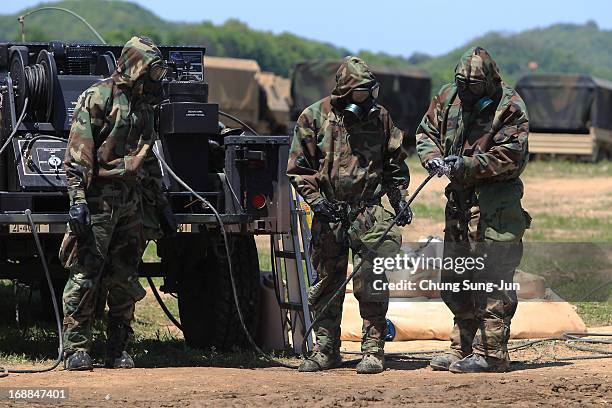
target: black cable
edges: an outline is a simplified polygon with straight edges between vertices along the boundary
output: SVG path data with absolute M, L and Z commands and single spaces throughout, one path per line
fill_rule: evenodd
M 259 134 L 252 128 L 247 124 L 238 118 L 232 115 L 222 111 L 218 111 L 219 115 L 224 116 L 236 122 L 254 134 L 254 135 L 259 136 Z
M 26 141 L 23 146 L 22 151 L 25 152 L 21 155 L 29 160 L 31 157 L 31 152 L 35 143 L 39 140 L 54 140 L 64 142 L 68 145 L 68 139 L 62 138 L 57 136 L 47 135 L 39 135 L 30 139 L 26 139 Z
M 59 345 L 58 352 L 58 356 L 55 362 L 50 367 L 39 369 L 8 369 L 4 367 L 0 367 L 0 378 L 8 376 L 8 373 L 41 373 L 51 371 L 58 367 L 63 360 L 63 356 L 64 348 L 62 332 L 62 323 L 56 297 L 54 288 L 46 259 L 34 222 L 32 218 L 32 214 L 30 209 L 26 209 L 25 214 L 27 218 L 33 234 L 36 246 L 44 271 L 51 296 L 57 327 L 58 341 Z
M 146 277 L 148 283 L 151 288 L 155 298 L 166 315 L 171 322 L 179 329 L 183 332 L 183 328 L 181 324 L 174 316 L 165 304 L 158 291 L 151 277 Z
M 307 358 L 307 340 L 314 327 L 320 320 L 331 304 L 339 294 L 343 292 L 348 284 L 360 270 L 365 261 L 366 257 L 363 257 L 359 263 L 336 290 L 330 298 L 324 305 L 322 309 L 317 313 L 317 317 L 313 320 L 306 331 L 302 345 L 302 354 L 304 358 Z M 436 174 L 429 174 L 421 183 L 412 194 L 407 201 L 407 204 L 402 211 L 399 212 L 371 248 L 365 247 L 367 252 L 366 255 L 372 255 L 383 242 L 389 232 L 396 224 L 398 220 L 409 207 L 419 193 L 425 186 Z
M 241 214 L 242 214 L 246 213 L 240 202 L 236 193 L 228 179 L 228 178 L 226 173 L 224 169 L 222 173 L 224 175 L 223 179 L 224 177 L 225 182 L 229 189 L 234 199 L 239 207 Z
M 260 349 L 253 339 L 245 323 L 238 297 L 232 266 L 230 250 L 224 224 L 218 212 L 206 199 L 197 193 L 179 177 L 159 155 L 154 151 L 155 155 L 163 166 L 173 178 L 206 206 L 212 210 L 219 224 L 223 237 L 228 260 L 228 266 L 234 301 L 241 326 L 249 342 L 258 355 L 268 361 L 282 367 L 297 369 L 295 365 L 288 364 L 276 359 Z M 585 351 L 597 352 L 605 355 L 591 356 L 581 356 L 562 358 L 556 358 L 556 360 L 575 360 L 611 357 L 612 352 L 605 351 L 593 348 L 587 348 L 573 345 L 574 342 L 604 343 L 608 344 L 612 342 L 580 338 L 577 336 L 612 336 L 610 333 L 577 333 L 570 332 L 564 333 L 566 337 L 565 344 L 570 347 Z M 392 358 L 408 357 L 413 359 L 428 360 L 428 357 L 418 357 L 419 355 L 436 353 L 440 350 L 418 350 L 405 353 L 385 353 Z M 356 275 L 363 264 L 363 259 L 324 306 L 320 315 L 327 309 L 335 297 L 343 290 L 351 279 Z M 541 343 L 551 341 L 558 341 L 558 338 L 549 338 L 528 341 L 508 348 L 508 351 L 515 351 Z M 374 252 L 402 214 L 402 210 L 393 220 L 371 250 L 367 249 L 369 253 Z M 407 201 L 408 207 L 414 200 L 419 193 L 435 174 L 431 174 L 421 183 Z M 319 319 L 315 319 L 308 328 L 302 344 L 303 354 L 307 337 Z M 343 365 L 349 364 L 357 360 L 343 361 Z
M 24 67 L 24 72 L 27 94 L 31 100 L 31 107 L 35 110 L 46 109 L 48 94 L 48 79 L 45 74 L 45 67 L 41 64 L 35 64 Z
M 3 155 L 2 154 L 8 146 L 15 135 L 18 129 L 26 115 L 29 101 L 28 97 L 26 97 L 24 101 L 24 106 L 21 114 L 14 126 L 13 130 L 6 140 L 4 144 L 0 148 L 0 155 Z
M 612 358 L 612 351 L 593 347 L 589 347 L 577 345 L 574 343 L 605 344 L 612 344 L 612 340 L 601 340 L 586 338 L 583 337 L 611 337 L 612 333 L 588 333 L 566 332 L 562 334 L 564 338 L 554 337 L 533 340 L 529 340 L 507 348 L 508 352 L 513 352 L 539 344 L 551 342 L 559 342 L 569 348 L 590 353 L 596 353 L 595 355 L 579 356 L 561 357 L 553 356 L 553 360 L 558 361 L 588 360 L 593 359 Z M 407 358 L 414 359 L 416 355 L 444 353 L 447 350 L 416 350 L 418 351 L 396 352 L 385 353 L 385 357 L 396 358 Z M 357 352 L 341 351 L 341 354 L 357 355 L 363 353 Z M 431 360 L 431 357 L 416 357 L 422 360 Z
M 26 143 L 24 145 L 24 150 L 32 150 L 33 146 L 37 141 L 42 139 L 49 140 L 54 140 L 63 142 L 68 143 L 69 141 L 68 139 L 56 136 L 50 135 L 38 135 L 34 137 L 29 139 L 26 139 Z
M 611 281 L 605 282 L 597 286 L 592 289 L 579 299 L 576 301 L 579 302 L 588 301 L 591 295 L 608 286 L 612 284 L 612 279 Z
M 229 247 L 229 243 L 224 224 L 217 210 L 203 197 L 196 192 L 178 176 L 155 150 L 153 150 L 155 155 L 162 165 L 175 180 L 184 188 L 193 194 L 199 200 L 213 212 L 219 224 L 223 237 L 228 260 L 228 267 L 233 295 L 234 301 L 241 326 L 248 341 L 256 352 L 263 358 L 279 366 L 294 369 L 298 366 L 285 363 L 274 358 L 261 350 L 252 337 L 245 323 L 238 297 L 231 259 L 231 253 Z M 323 312 L 328 308 L 334 298 L 338 295 L 339 291 L 344 289 L 350 280 L 359 270 L 363 263 L 363 259 L 343 284 L 334 294 L 330 300 L 323 308 Z M 375 251 L 399 218 L 404 214 L 402 210 L 395 218 L 383 234 L 375 244 L 371 252 Z M 411 196 L 407 202 L 409 207 L 410 203 L 415 199 L 418 194 L 434 175 L 432 174 L 427 177 L 415 191 Z M 308 329 L 305 336 L 302 345 L 302 349 L 307 344 L 306 340 L 314 325 L 319 319 L 315 319 Z
M 576 345 L 576 343 L 599 344 L 612 344 L 612 340 L 601 340 L 586 338 L 584 337 L 612 337 L 612 333 L 589 333 L 567 332 L 563 334 L 566 340 L 565 343 L 570 348 L 586 352 L 595 353 L 599 354 L 595 356 L 576 356 L 575 359 L 583 359 L 606 358 L 612 358 L 612 351 L 599 348 Z
M 208 208 L 212 211 L 219 225 L 224 240 L 224 244 L 227 256 L 228 268 L 234 301 L 241 326 L 248 341 L 256 352 L 259 355 L 268 361 L 283 367 L 294 369 L 298 367 L 285 363 L 272 357 L 259 348 L 249 331 L 246 325 L 238 297 L 237 290 L 231 259 L 231 252 L 229 246 L 229 242 L 223 221 L 215 208 L 203 197 L 196 192 L 177 175 L 157 152 L 153 150 L 155 155 L 162 165 L 168 172 L 168 174 L 172 177 L 184 188 L 191 193 Z

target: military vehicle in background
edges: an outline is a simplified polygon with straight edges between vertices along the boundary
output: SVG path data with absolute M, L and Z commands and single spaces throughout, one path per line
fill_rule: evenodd
M 431 84 L 431 78 L 425 71 L 414 69 L 396 69 L 370 65 L 372 71 L 381 85 L 379 97 L 380 104 L 387 108 L 396 126 L 408 133 L 407 149 L 415 149 L 415 131 L 427 108 L 430 100 Z M 312 60 L 298 63 L 294 66 L 291 76 L 291 100 L 290 119 L 293 124 L 305 108 L 320 99 L 330 94 L 335 85 L 335 74 L 341 63 L 341 60 Z
M 289 120 L 289 80 L 269 72 L 262 72 L 257 61 L 249 59 L 227 58 L 206 56 L 206 74 L 209 85 L 209 101 L 219 104 L 220 110 L 235 116 L 245 122 L 260 134 L 286 134 Z
M 612 153 L 612 82 L 596 78 L 588 75 L 550 74 L 533 74 L 522 77 L 517 83 L 516 89 L 527 105 L 530 123 L 529 147 L 530 153 L 537 155 L 558 155 L 578 157 L 592 161 L 610 158 Z

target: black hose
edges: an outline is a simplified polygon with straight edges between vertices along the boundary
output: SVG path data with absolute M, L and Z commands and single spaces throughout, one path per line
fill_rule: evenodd
M 151 288 L 154 296 L 167 317 L 177 328 L 183 331 L 183 328 L 180 322 L 178 321 L 167 307 L 165 303 L 161 297 L 151 277 L 146 277 L 147 281 Z
M 53 140 L 60 141 L 66 143 L 70 142 L 69 141 L 68 139 L 56 136 L 50 135 L 38 135 L 34 137 L 29 139 L 26 139 L 26 143 L 24 145 L 24 151 L 31 151 L 32 149 L 34 144 L 39 140 Z
M 257 136 L 259 136 L 259 135 L 256 131 L 243 121 L 236 117 L 232 115 L 222 111 L 218 111 L 219 115 L 224 116 L 236 122 L 248 130 L 252 133 Z
M 49 367 L 38 369 L 8 369 L 4 367 L 0 367 L 0 378 L 8 376 L 8 373 L 41 373 L 51 371 L 58 367 L 63 360 L 63 356 L 64 348 L 62 332 L 62 322 L 60 316 L 59 307 L 55 296 L 55 292 L 47 262 L 40 241 L 36 227 L 32 218 L 32 214 L 30 209 L 26 209 L 25 214 L 27 218 L 33 234 L 36 246 L 44 271 L 50 293 L 56 321 L 59 347 L 58 350 L 58 356 L 55 362 Z
M 268 361 L 280 366 L 294 369 L 298 367 L 285 363 L 270 356 L 260 349 L 254 340 L 246 325 L 238 297 L 236 284 L 231 259 L 231 252 L 229 246 L 229 242 L 223 221 L 215 208 L 203 197 L 196 192 L 176 174 L 154 149 L 153 151 L 155 155 L 165 169 L 167 170 L 169 175 L 175 179 L 181 186 L 191 193 L 208 208 L 212 211 L 220 227 L 221 232 L 223 236 L 227 257 L 230 280 L 234 301 L 241 326 L 244 333 L 248 341 L 256 352 L 259 355 Z
M 513 352 L 539 344 L 551 342 L 559 342 L 569 348 L 585 352 L 596 353 L 595 355 L 580 356 L 560 357 L 553 355 L 553 360 L 558 361 L 589 360 L 593 359 L 612 358 L 612 351 L 593 347 L 589 347 L 577 345 L 574 343 L 607 344 L 612 344 L 612 341 L 608 340 L 586 339 L 585 336 L 592 337 L 611 337 L 612 333 L 581 333 L 565 332 L 563 335 L 564 339 L 554 337 L 525 341 L 507 348 L 508 352 Z M 406 358 L 424 360 L 431 360 L 432 357 L 414 357 L 426 354 L 433 354 L 444 353 L 446 350 L 415 350 L 417 351 L 397 352 L 385 353 L 385 357 L 393 359 L 395 358 L 399 359 Z M 361 352 L 352 352 L 342 351 L 341 354 L 355 355 L 362 354 Z
M 68 144 L 68 139 L 62 138 L 57 136 L 47 135 L 39 135 L 29 139 L 27 139 L 22 148 L 22 156 L 29 160 L 31 156 L 31 152 L 35 143 L 39 140 L 51 140 L 60 141 Z
M 48 95 L 48 83 L 49 79 L 46 77 L 44 65 L 40 64 L 35 64 L 24 67 L 24 72 L 27 94 L 31 100 L 31 107 L 35 110 L 41 110 L 46 109 Z
M 285 363 L 267 354 L 256 344 L 245 323 L 237 292 L 236 284 L 231 261 L 231 252 L 229 248 L 229 243 L 224 224 L 217 210 L 203 197 L 196 192 L 177 175 L 157 152 L 154 149 L 153 152 L 162 165 L 168 172 L 181 186 L 190 192 L 207 207 L 212 210 L 219 224 L 223 237 L 228 260 L 228 268 L 234 301 L 241 326 L 244 333 L 248 341 L 259 356 L 272 363 L 279 366 L 294 369 L 298 368 L 298 366 Z M 364 262 L 362 261 L 347 278 L 324 307 L 323 312 L 328 308 L 332 301 L 346 286 L 350 280 L 359 270 Z M 382 242 L 384 238 L 402 215 L 403 211 L 395 216 L 395 218 L 370 251 L 375 251 Z M 408 201 L 408 207 L 418 194 L 434 175 L 432 174 L 426 178 L 410 197 Z M 306 340 L 314 325 L 319 319 L 315 319 L 308 329 L 305 336 L 302 345 L 303 350 L 307 343 Z
M 360 270 L 365 261 L 365 257 L 364 257 L 336 290 L 320 311 L 317 317 L 312 321 L 305 334 L 302 344 L 302 354 L 304 358 L 307 358 L 307 340 L 314 327 L 320 320 L 331 304 L 339 294 L 343 292 L 348 284 Z M 407 201 L 407 204 L 402 211 L 400 211 L 388 226 L 377 241 L 374 244 L 371 249 L 366 247 L 367 255 L 372 255 L 383 242 L 389 232 L 396 224 L 399 219 L 414 200 L 419 193 L 425 186 L 436 174 L 429 174 L 421 183 L 412 194 Z
M 6 140 L 4 144 L 0 148 L 0 155 L 3 155 L 2 154 L 8 146 L 18 130 L 18 129 L 26 115 L 29 101 L 30 100 L 26 97 L 24 101 L 24 106 L 21 114 L 14 126 L 13 130 Z
M 219 224 L 223 237 L 228 260 L 228 266 L 234 301 L 242 329 L 249 342 L 258 355 L 266 360 L 279 366 L 294 369 L 299 366 L 288 364 L 276 359 L 263 351 L 255 342 L 246 326 L 238 298 L 235 279 L 234 277 L 229 246 L 224 224 L 216 209 L 204 198 L 197 193 L 178 176 L 160 156 L 154 151 L 155 155 L 163 166 L 173 178 L 206 206 L 212 210 Z M 591 348 L 587 350 L 583 347 L 576 346 L 571 342 L 605 343 L 610 345 L 611 341 L 601 341 L 581 338 L 577 336 L 612 336 L 612 334 L 604 333 L 573 333 L 569 332 L 564 334 L 566 337 L 565 344 L 570 347 L 585 351 L 597 352 L 601 355 L 593 356 L 579 356 L 563 358 L 554 358 L 558 360 L 574 360 L 611 357 L 612 352 Z M 413 359 L 428 360 L 428 357 L 419 357 L 419 355 L 437 353 L 439 350 L 418 350 L 404 353 L 385 353 L 392 358 L 408 357 Z M 356 274 L 363 264 L 362 260 L 324 306 L 322 312 L 326 310 L 333 300 Z M 528 341 L 508 348 L 508 351 L 515 351 L 541 343 L 560 340 L 556 338 L 548 338 Z M 403 212 L 399 212 L 395 218 L 369 252 L 370 253 L 376 250 Z M 407 201 L 409 207 L 419 193 L 435 174 L 431 174 L 421 183 Z M 319 319 L 315 319 L 308 328 L 302 344 L 302 351 L 305 356 L 304 348 L 308 336 Z M 167 317 L 174 316 L 168 310 Z M 354 360 L 343 362 L 349 364 Z

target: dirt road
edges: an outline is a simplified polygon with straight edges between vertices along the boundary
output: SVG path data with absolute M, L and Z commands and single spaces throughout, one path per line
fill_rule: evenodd
M 380 375 L 369 376 L 357 375 L 353 368 L 343 368 L 323 373 L 299 373 L 290 369 L 276 368 L 243 369 L 210 367 L 139 369 L 124 371 L 97 369 L 92 372 L 72 372 L 60 371 L 36 375 L 14 375 L 0 381 L 0 387 L 69 387 L 69 398 L 65 406 L 91 407 L 120 406 L 151 407 L 195 407 L 204 406 L 223 407 L 244 406 L 267 407 L 352 407 L 401 405 L 414 406 L 433 406 L 448 405 L 476 407 L 505 405 L 527 407 L 557 406 L 574 407 L 611 405 L 612 401 L 612 360 L 584 360 L 572 362 L 530 363 L 515 363 L 510 373 L 500 374 L 459 375 L 446 372 L 432 372 L 425 361 L 389 361 L 389 369 Z

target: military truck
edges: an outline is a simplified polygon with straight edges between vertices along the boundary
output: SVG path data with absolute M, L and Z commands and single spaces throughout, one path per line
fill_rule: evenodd
M 90 86 L 113 72 L 122 47 L 95 44 L 52 42 L 48 43 L 0 43 L 0 146 L 7 146 L 0 156 L 0 279 L 14 279 L 34 287 L 44 281 L 38 253 L 31 236 L 32 228 L 24 212 L 29 208 L 58 293 L 63 289 L 68 273 L 59 263 L 58 252 L 66 227 L 68 206 L 65 174 L 62 164 L 72 117 L 78 96 Z M 289 142 L 288 136 L 250 136 L 238 131 L 221 132 L 219 105 L 208 101 L 209 86 L 205 62 L 205 48 L 196 46 L 161 46 L 160 50 L 174 72 L 164 81 L 164 101 L 156 107 L 156 128 L 159 134 L 156 150 L 181 178 L 216 208 L 229 235 L 232 262 L 240 304 L 249 330 L 253 334 L 259 322 L 260 274 L 254 234 L 288 233 L 289 229 L 288 190 L 285 173 Z M 220 224 L 214 214 L 183 188 L 162 169 L 166 193 L 180 224 L 178 237 L 157 240 L 157 253 L 161 261 L 141 264 L 140 276 L 162 276 L 164 281 L 162 291 L 177 294 L 181 323 L 187 344 L 199 347 L 213 346 L 222 349 L 245 344 L 245 337 L 236 313 Z
M 414 69 L 399 69 L 370 65 L 372 71 L 381 85 L 379 97 L 379 103 L 388 109 L 396 126 L 407 133 L 407 148 L 412 150 L 416 147 L 415 135 L 416 129 L 428 107 L 431 89 L 431 78 L 425 71 Z M 295 122 L 303 110 L 311 104 L 330 94 L 335 85 L 335 74 L 342 61 L 338 60 L 311 60 L 295 64 L 290 75 L 291 85 L 291 99 L 290 118 L 291 122 Z
M 520 78 L 516 86 L 517 91 L 525 101 L 528 111 L 530 123 L 529 148 L 531 154 L 540 155 L 570 156 L 592 161 L 610 158 L 612 153 L 612 82 L 586 75 L 576 74 L 532 74 Z
M 289 80 L 273 73 L 262 71 L 257 61 L 250 59 L 215 57 L 208 56 L 206 68 L 207 77 L 209 84 L 209 101 L 218 104 L 221 110 L 238 117 L 260 134 L 286 134 L 289 117 Z

